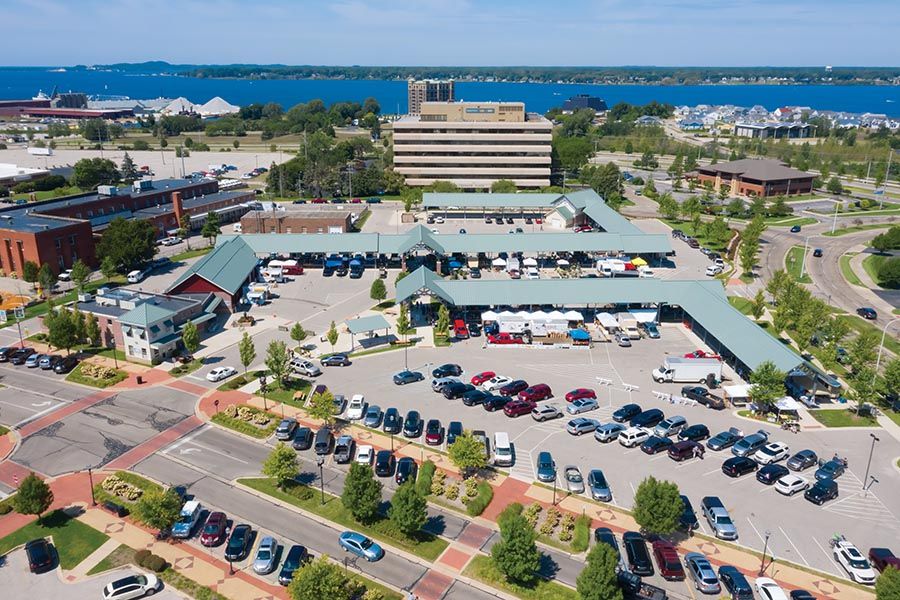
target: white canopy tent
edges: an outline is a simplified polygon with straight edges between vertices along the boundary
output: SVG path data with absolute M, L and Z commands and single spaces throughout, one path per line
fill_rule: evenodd
M 657 309 L 633 308 L 628 310 L 639 323 L 651 323 L 657 321 L 658 313 Z
M 507 265 L 506 261 L 502 258 L 497 257 L 499 258 L 495 258 L 492 262 L 492 266 L 499 267 L 503 267 Z
M 486 311 L 481 314 L 481 319 L 483 322 L 490 321 L 496 321 L 498 317 L 497 313 L 493 311 Z
M 567 321 L 574 321 L 581 322 L 585 319 L 582 314 L 573 310 L 565 312 L 564 315 Z
M 565 267 L 570 265 L 569 261 L 565 259 L 560 259 L 556 261 L 556 264 L 561 267 Z
M 531 257 L 527 257 L 529 258 L 525 258 L 522 262 L 522 265 L 528 267 L 536 267 L 538 263 L 537 264 L 537 260 Z
M 619 328 L 619 324 L 615 317 L 607 312 L 598 313 L 595 317 L 595 321 L 608 331 L 612 331 Z

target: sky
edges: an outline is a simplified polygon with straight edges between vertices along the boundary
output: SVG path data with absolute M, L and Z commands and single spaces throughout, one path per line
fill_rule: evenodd
M 900 19 L 900 0 L 584 0 L 160 0 L 3 0 L 0 64 L 12 66 L 60 66 L 156 60 L 188 64 L 271 63 L 303 65 L 490 66 L 522 65 L 795 66 L 900 66 L 900 37 L 895 32 Z

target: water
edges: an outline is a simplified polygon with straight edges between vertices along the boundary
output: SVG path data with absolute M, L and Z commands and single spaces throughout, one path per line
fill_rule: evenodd
M 375 97 L 387 113 L 406 111 L 406 82 L 373 80 L 268 80 L 264 81 L 203 79 L 159 75 L 75 70 L 52 72 L 47 68 L 0 68 L 0 99 L 30 98 L 40 90 L 49 93 L 55 85 L 62 91 L 77 91 L 92 94 L 123 95 L 136 99 L 183 96 L 194 102 L 202 103 L 217 95 L 234 104 L 244 105 L 256 102 L 278 102 L 286 108 L 318 97 L 328 104 L 338 101 L 361 101 L 370 96 Z M 675 105 L 728 104 L 748 106 L 759 104 L 771 110 L 784 105 L 809 106 L 815 108 L 860 113 L 869 112 L 900 116 L 900 86 L 780 86 L 758 85 L 674 86 L 611 85 L 574 85 L 550 83 L 507 83 L 457 82 L 457 97 L 462 100 L 524 101 L 528 110 L 542 113 L 577 93 L 586 93 L 604 98 L 610 106 L 620 101 L 641 104 L 654 100 Z

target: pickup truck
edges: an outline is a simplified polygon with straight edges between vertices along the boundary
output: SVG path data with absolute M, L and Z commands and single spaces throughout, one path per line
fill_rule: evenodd
M 520 344 L 524 343 L 523 337 L 513 335 L 507 332 L 499 332 L 501 333 L 493 334 L 488 336 L 488 342 L 492 344 Z
M 701 502 L 702 512 L 717 538 L 729 540 L 734 540 L 738 538 L 737 530 L 729 514 L 720 499 L 714 496 L 708 496 L 703 498 Z
M 623 592 L 624 598 L 628 600 L 667 600 L 667 594 L 664 589 L 642 582 L 642 578 L 628 571 L 623 570 L 618 572 L 618 583 Z

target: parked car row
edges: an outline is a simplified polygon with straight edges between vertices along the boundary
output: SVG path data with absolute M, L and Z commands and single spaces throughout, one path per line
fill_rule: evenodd
M 6 362 L 18 366 L 24 365 L 28 368 L 39 368 L 43 370 L 51 370 L 59 374 L 69 373 L 79 362 L 78 358 L 72 354 L 65 356 L 53 354 L 41 354 L 29 347 L 1 347 L 0 352 L 0 362 Z

